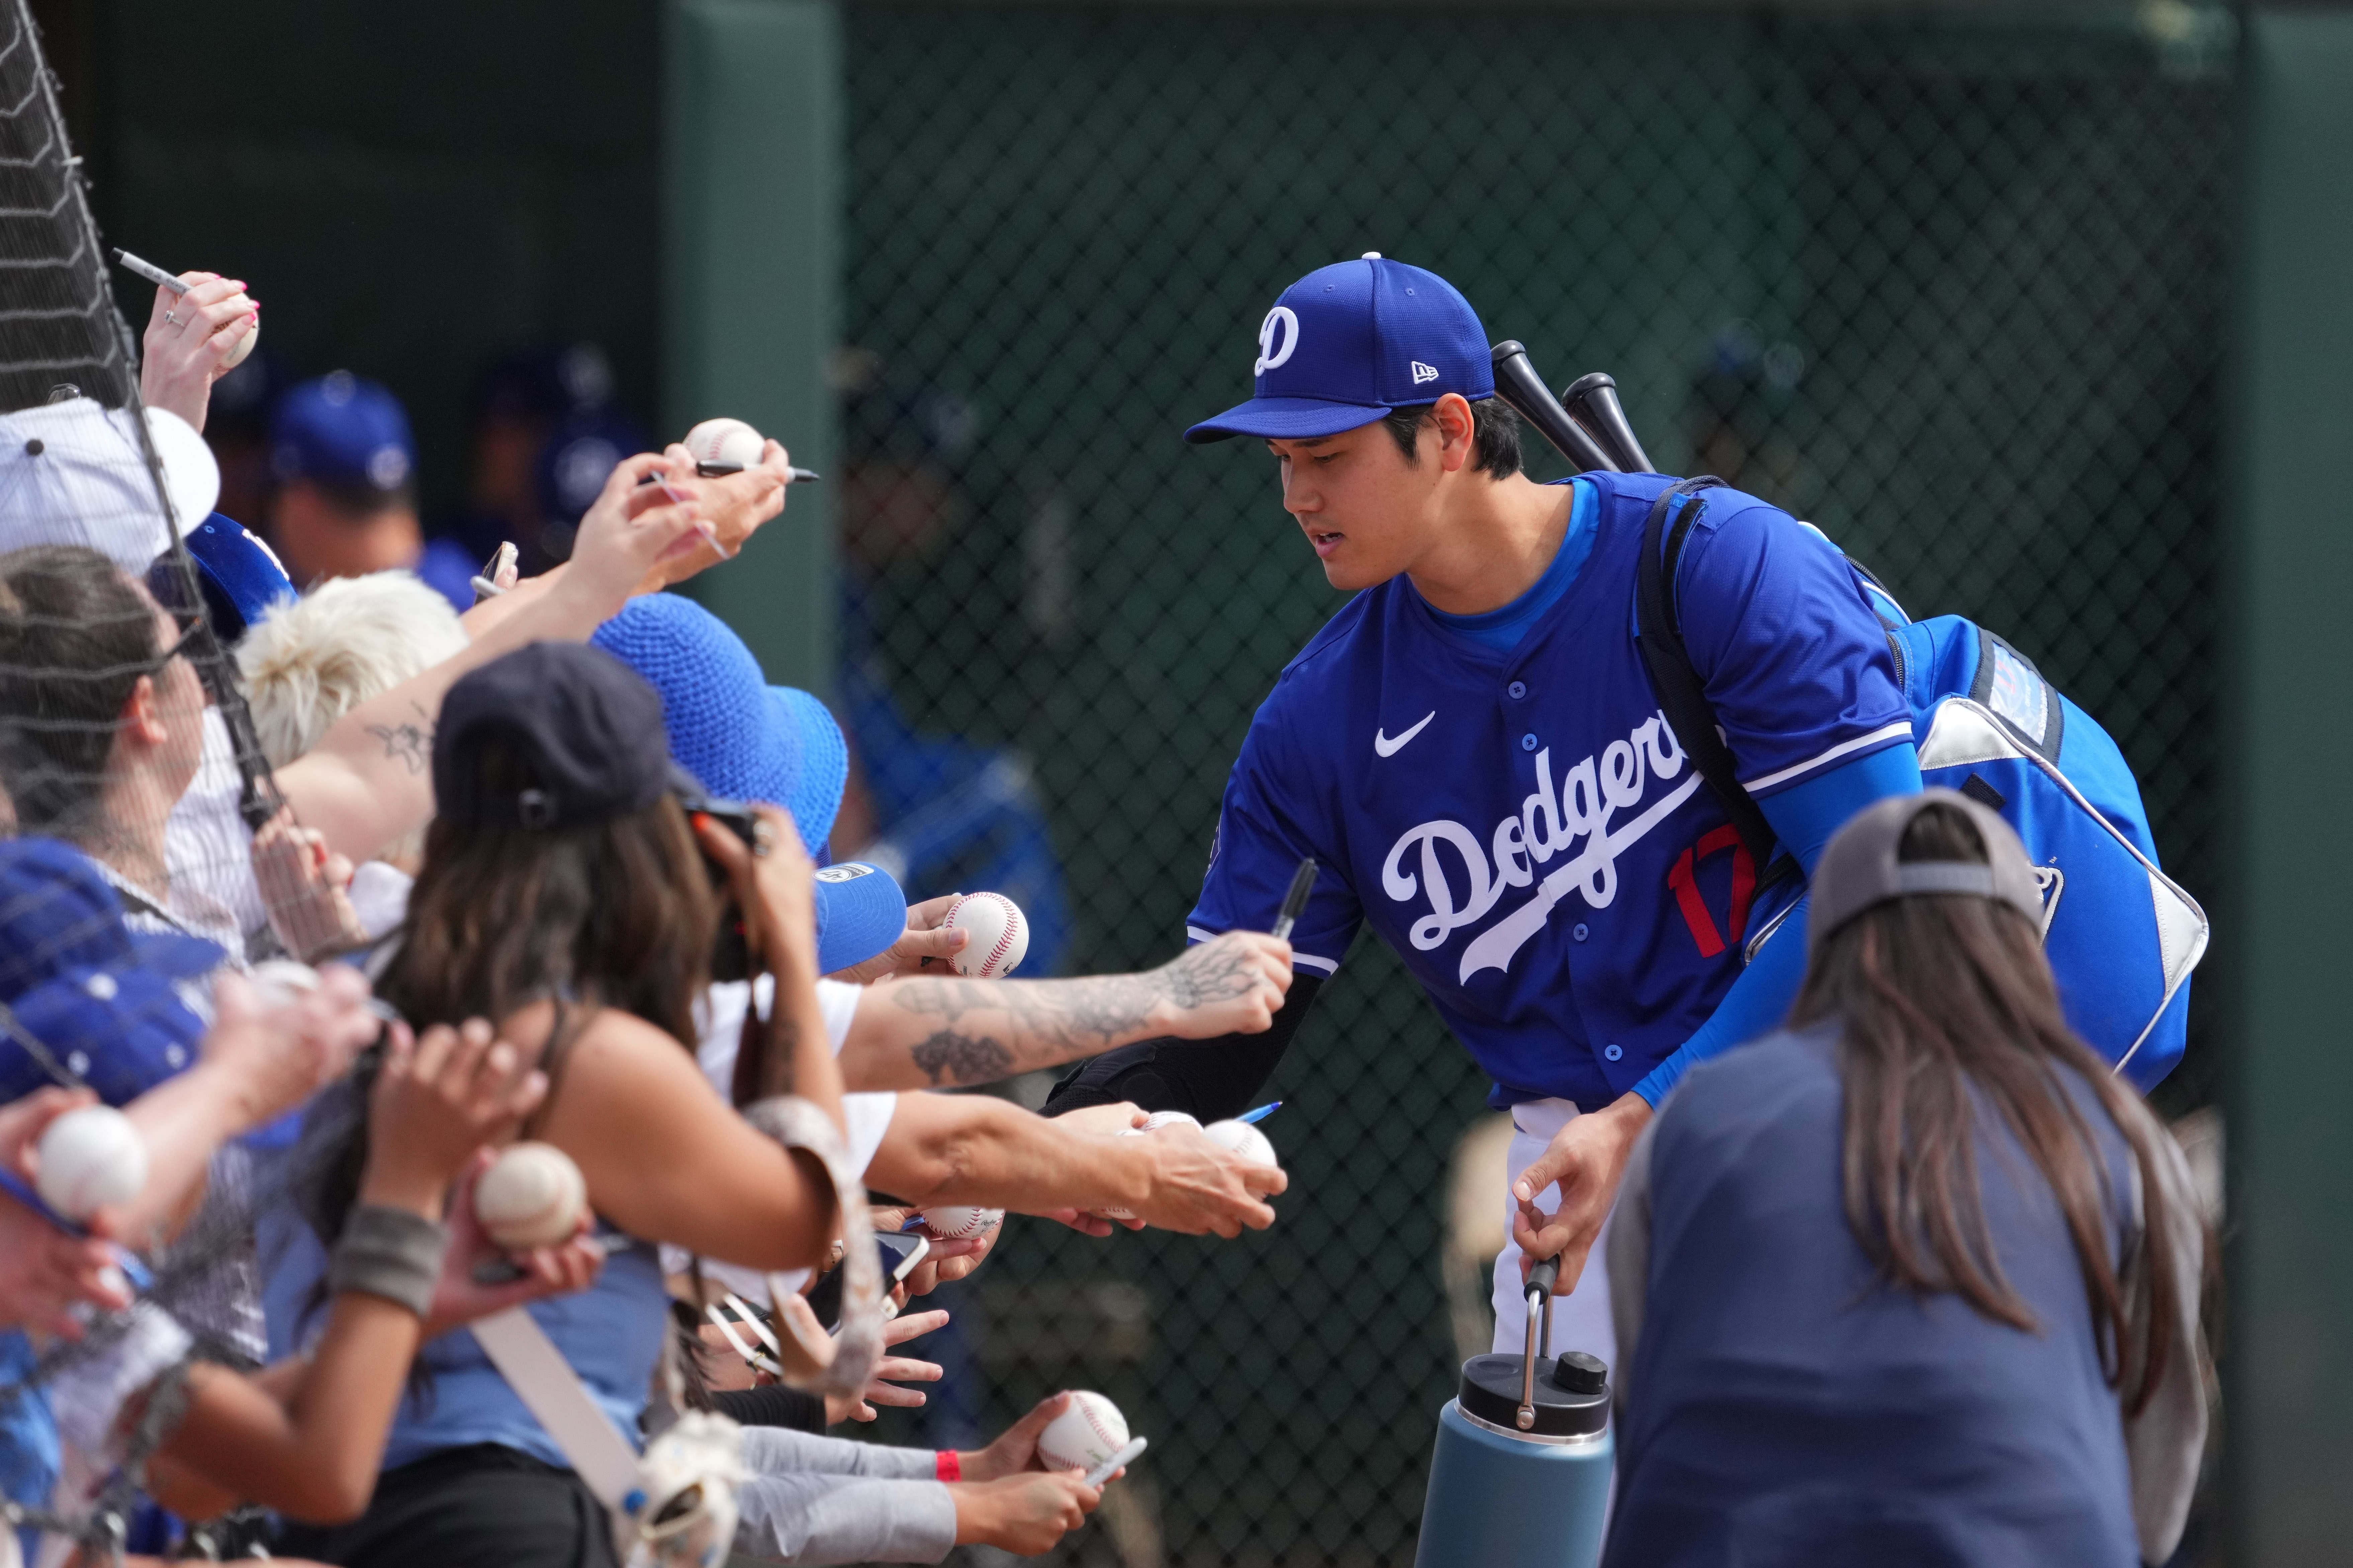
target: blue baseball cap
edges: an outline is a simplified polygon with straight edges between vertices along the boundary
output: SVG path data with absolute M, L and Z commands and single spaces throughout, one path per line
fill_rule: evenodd
M 1303 439 L 1333 435 L 1383 418 L 1398 407 L 1429 404 L 1451 392 L 1476 402 L 1494 395 L 1492 358 L 1482 323 L 1460 291 L 1430 271 L 1370 254 L 1317 269 L 1285 289 L 1259 329 L 1254 395 L 1250 400 L 1187 430 L 1186 440 L 1198 445 L 1237 436 Z
M 896 942 L 905 933 L 907 904 L 902 889 L 888 871 L 866 862 L 850 861 L 824 867 L 815 872 L 814 894 L 818 969 L 821 973 L 834 973 L 877 956 Z
M 279 480 L 304 479 L 373 491 L 388 498 L 405 489 L 416 470 L 416 451 L 408 419 L 399 401 L 384 386 L 341 370 L 290 388 L 278 402 L 271 419 L 272 468 Z
M 848 752 L 839 726 L 819 700 L 798 689 L 767 686 L 755 657 L 733 629 L 702 606 L 678 595 L 659 593 L 639 596 L 595 632 L 590 639 L 635 670 L 660 694 L 670 756 L 717 797 L 776 804 L 790 811 L 807 847 L 821 865 L 847 779 Z
M 216 511 L 183 537 L 193 563 L 204 611 L 223 647 L 234 643 L 273 605 L 297 593 L 280 560 L 264 542 L 235 521 Z M 192 607 L 183 605 L 185 581 L 171 552 L 166 552 L 151 565 L 146 581 L 158 603 L 180 616 Z
M 227 960 L 214 943 L 175 933 L 134 933 L 126 927 L 117 895 L 85 855 L 53 838 L 24 837 L 0 842 L 0 994 L 21 1029 L 111 1105 L 121 1105 L 194 1063 L 205 1026 L 180 994 L 177 983 L 206 973 Z M 58 1080 L 44 1061 L 12 1032 L 0 1033 L 0 1101 L 12 1100 Z

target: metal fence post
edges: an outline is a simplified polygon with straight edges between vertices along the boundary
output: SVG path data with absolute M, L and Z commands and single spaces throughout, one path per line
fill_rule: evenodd
M 2250 100 L 2238 510 L 2235 560 L 2238 877 L 2237 1065 L 2230 1096 L 2231 1217 L 2236 1231 L 2231 1430 L 2232 1563 L 2279 1564 L 2341 1561 L 2353 1531 L 2353 1167 L 2345 1132 L 2353 1084 L 2341 976 L 2345 889 L 2353 883 L 2353 841 L 2343 826 L 2346 780 L 2353 772 L 2353 704 L 2341 682 L 2343 601 L 2353 580 L 2353 535 L 2339 479 L 2353 426 L 2353 293 L 2347 267 L 2353 230 L 2353 11 L 2253 8 L 2249 16 Z
M 762 531 L 735 564 L 694 580 L 693 595 L 734 626 L 759 657 L 770 679 L 828 692 L 833 660 L 834 408 L 825 372 L 838 336 L 840 211 L 840 43 L 838 16 L 829 0 L 671 0 L 663 13 L 663 407 L 671 439 L 708 416 L 739 416 L 787 444 L 796 464 L 825 472 L 828 483 L 793 489 L 786 516 Z

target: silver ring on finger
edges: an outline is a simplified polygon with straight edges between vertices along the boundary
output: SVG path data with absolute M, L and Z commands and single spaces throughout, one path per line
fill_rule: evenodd
M 181 323 L 176 315 L 175 309 L 168 310 L 164 320 L 166 324 L 175 326 Z
M 775 847 L 775 836 L 773 827 L 765 820 L 754 823 L 753 854 L 756 858 L 767 858 Z

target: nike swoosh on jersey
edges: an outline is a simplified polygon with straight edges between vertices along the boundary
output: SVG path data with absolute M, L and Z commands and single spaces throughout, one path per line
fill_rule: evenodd
M 1414 739 L 1436 717 L 1434 710 L 1420 721 L 1394 739 L 1388 739 L 1377 726 L 1374 745 L 1377 754 L 1383 758 L 1390 757 Z

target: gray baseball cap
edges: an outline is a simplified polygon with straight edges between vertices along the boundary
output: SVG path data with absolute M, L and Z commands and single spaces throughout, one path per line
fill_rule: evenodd
M 1830 935 L 1868 909 L 1894 899 L 1917 895 L 1974 895 L 2010 904 L 2041 928 L 2043 906 L 2032 865 L 2016 832 L 1993 811 L 1953 790 L 1930 787 L 1917 795 L 1886 798 L 1862 811 L 1832 837 L 1813 874 L 1807 942 L 1810 959 Z M 1931 805 L 1950 805 L 1975 823 L 1988 848 L 1989 864 L 1964 861 L 1898 861 L 1898 847 L 1918 812 Z

